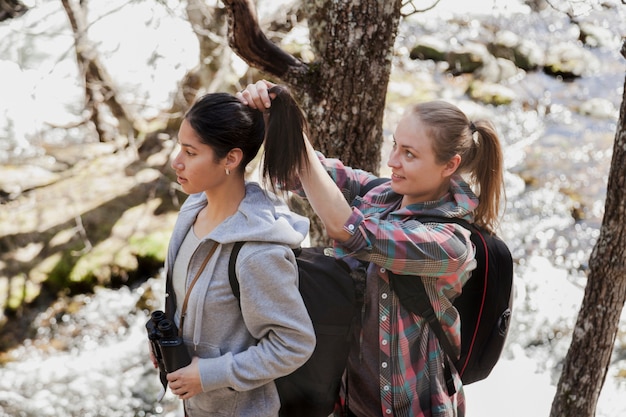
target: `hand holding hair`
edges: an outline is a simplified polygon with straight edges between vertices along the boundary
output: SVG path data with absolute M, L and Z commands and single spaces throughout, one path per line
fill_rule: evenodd
M 253 84 L 249 84 L 246 88 L 241 91 L 236 93 L 236 97 L 244 104 L 254 109 L 263 110 L 271 107 L 271 98 L 268 90 L 277 85 L 266 80 L 260 80 Z

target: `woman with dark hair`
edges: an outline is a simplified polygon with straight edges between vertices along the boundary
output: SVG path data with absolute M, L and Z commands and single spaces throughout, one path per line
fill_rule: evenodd
M 351 256 L 369 262 L 361 327 L 354 332 L 347 370 L 347 415 L 363 417 L 395 416 L 410 417 L 461 417 L 465 415 L 464 391 L 457 370 L 449 368 L 441 345 L 425 319 L 404 309 L 391 286 L 389 271 L 401 275 L 409 275 L 423 281 L 436 315 L 452 345 L 460 349 L 460 316 L 452 303 L 476 266 L 475 251 L 470 239 L 470 231 L 455 223 L 428 221 L 420 222 L 419 216 L 461 218 L 493 231 L 497 224 L 503 190 L 503 157 L 499 140 L 492 124 L 484 120 L 471 122 L 458 107 L 443 101 L 431 101 L 409 107 L 395 128 L 393 148 L 387 163 L 392 172 L 390 180 L 373 188 L 362 197 L 358 197 L 362 188 L 377 178 L 372 174 L 345 166 L 342 162 L 316 153 L 309 143 L 299 157 L 304 168 L 298 171 L 301 189 L 294 189 L 305 196 L 325 226 L 328 236 L 334 239 L 336 257 Z M 261 80 L 236 95 L 250 107 L 265 111 L 270 108 L 273 115 L 281 109 L 274 107 L 273 83 Z M 307 130 L 285 129 L 281 139 L 284 144 L 301 142 Z
M 308 232 L 309 220 L 293 213 L 276 195 L 245 179 L 245 167 L 257 154 L 265 138 L 265 115 L 244 105 L 231 94 L 216 93 L 203 96 L 186 113 L 178 134 L 180 151 L 171 163 L 181 187 L 189 196 L 181 207 L 168 249 L 165 268 L 167 286 L 166 313 L 182 331 L 182 337 L 192 360 L 191 364 L 167 375 L 171 392 L 183 399 L 186 416 L 277 416 L 281 405 L 273 379 L 292 373 L 309 358 L 315 346 L 313 327 L 298 289 L 298 273 L 293 249 L 299 247 Z M 234 242 L 247 241 L 238 256 L 235 267 L 240 286 L 240 303 L 232 292 L 228 277 L 229 258 Z M 269 159 L 264 162 L 265 177 L 272 182 L 283 182 L 294 168 L 278 167 Z M 279 98 L 276 109 L 282 106 Z

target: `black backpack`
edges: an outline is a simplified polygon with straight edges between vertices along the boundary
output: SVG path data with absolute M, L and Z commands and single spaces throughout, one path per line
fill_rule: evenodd
M 500 356 L 507 336 L 512 309 L 513 293 L 513 262 L 511 254 L 507 246 L 497 235 L 489 233 L 476 225 L 458 218 L 418 217 L 421 222 L 446 223 L 456 223 L 471 231 L 471 239 L 476 249 L 477 266 L 463 288 L 461 293 L 452 303 L 459 312 L 461 325 L 461 354 L 457 360 L 454 356 L 454 351 L 438 320 L 435 316 L 431 303 L 426 293 L 422 280 L 414 276 L 391 274 L 391 283 L 403 306 L 410 311 L 426 319 L 437 336 L 443 349 L 461 376 L 462 382 L 466 385 L 487 378 Z M 451 384 L 451 374 L 447 371 L 448 389 L 451 394 L 455 389 Z
M 334 257 L 332 253 L 326 254 L 323 248 L 312 247 L 294 250 L 299 271 L 299 289 L 313 324 L 317 341 L 313 354 L 306 363 L 292 373 L 275 381 L 281 402 L 280 416 L 317 417 L 327 417 L 332 413 L 338 400 L 342 376 L 346 366 L 349 349 L 350 334 L 360 311 L 362 301 L 356 289 L 354 275 L 361 268 L 360 273 L 365 274 L 365 265 L 351 265 Z M 237 242 L 232 251 L 229 263 L 229 279 L 234 295 L 240 300 L 240 287 L 235 271 L 235 264 L 238 253 L 244 242 Z

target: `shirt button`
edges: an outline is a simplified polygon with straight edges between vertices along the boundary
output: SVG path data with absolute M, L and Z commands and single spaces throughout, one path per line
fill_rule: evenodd
M 388 298 L 388 294 L 387 293 L 383 293 L 381 296 L 382 299 L 386 299 Z
M 386 269 L 385 268 L 381 268 L 380 271 L 381 273 L 385 273 Z
M 388 365 L 388 363 L 386 362 L 382 362 L 381 367 L 384 369 L 386 369 Z
M 383 388 L 384 391 L 388 391 L 390 390 L 390 386 L 389 385 L 385 385 Z
M 387 320 L 387 316 L 382 316 L 381 318 L 381 322 L 382 320 L 383 322 Z
M 382 345 L 386 346 L 388 342 L 387 340 L 382 340 Z
M 351 225 L 348 225 L 348 230 L 352 231 L 353 229 L 354 231 L 355 226 L 353 224 L 349 224 Z
M 393 412 L 389 409 L 386 409 L 385 413 L 388 415 L 389 415 Z

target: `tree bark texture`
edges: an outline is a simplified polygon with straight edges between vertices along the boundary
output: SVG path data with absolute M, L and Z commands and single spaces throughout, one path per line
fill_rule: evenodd
M 552 406 L 550 417 L 594 417 L 598 398 L 606 377 L 617 332 L 621 313 L 626 299 L 626 196 L 623 192 L 626 188 L 626 79 L 617 128 L 608 183 L 604 217 L 598 241 L 593 250 L 590 259 L 590 270 L 582 304 L 574 330 L 571 344 L 567 354 Z M 626 59 L 626 40 L 622 47 L 622 54 Z
M 385 106 L 385 99 L 391 66 L 394 43 L 400 18 L 401 1 L 384 1 L 372 0 L 336 2 L 332 0 L 305 2 L 311 45 L 315 58 L 310 64 L 301 61 L 271 42 L 260 29 L 252 0 L 225 0 L 229 13 L 229 39 L 232 49 L 251 66 L 257 68 L 276 81 L 289 85 L 300 102 L 308 118 L 311 139 L 317 149 L 331 157 L 338 157 L 346 164 L 377 173 L 379 169 L 381 144 L 383 137 L 382 124 Z

